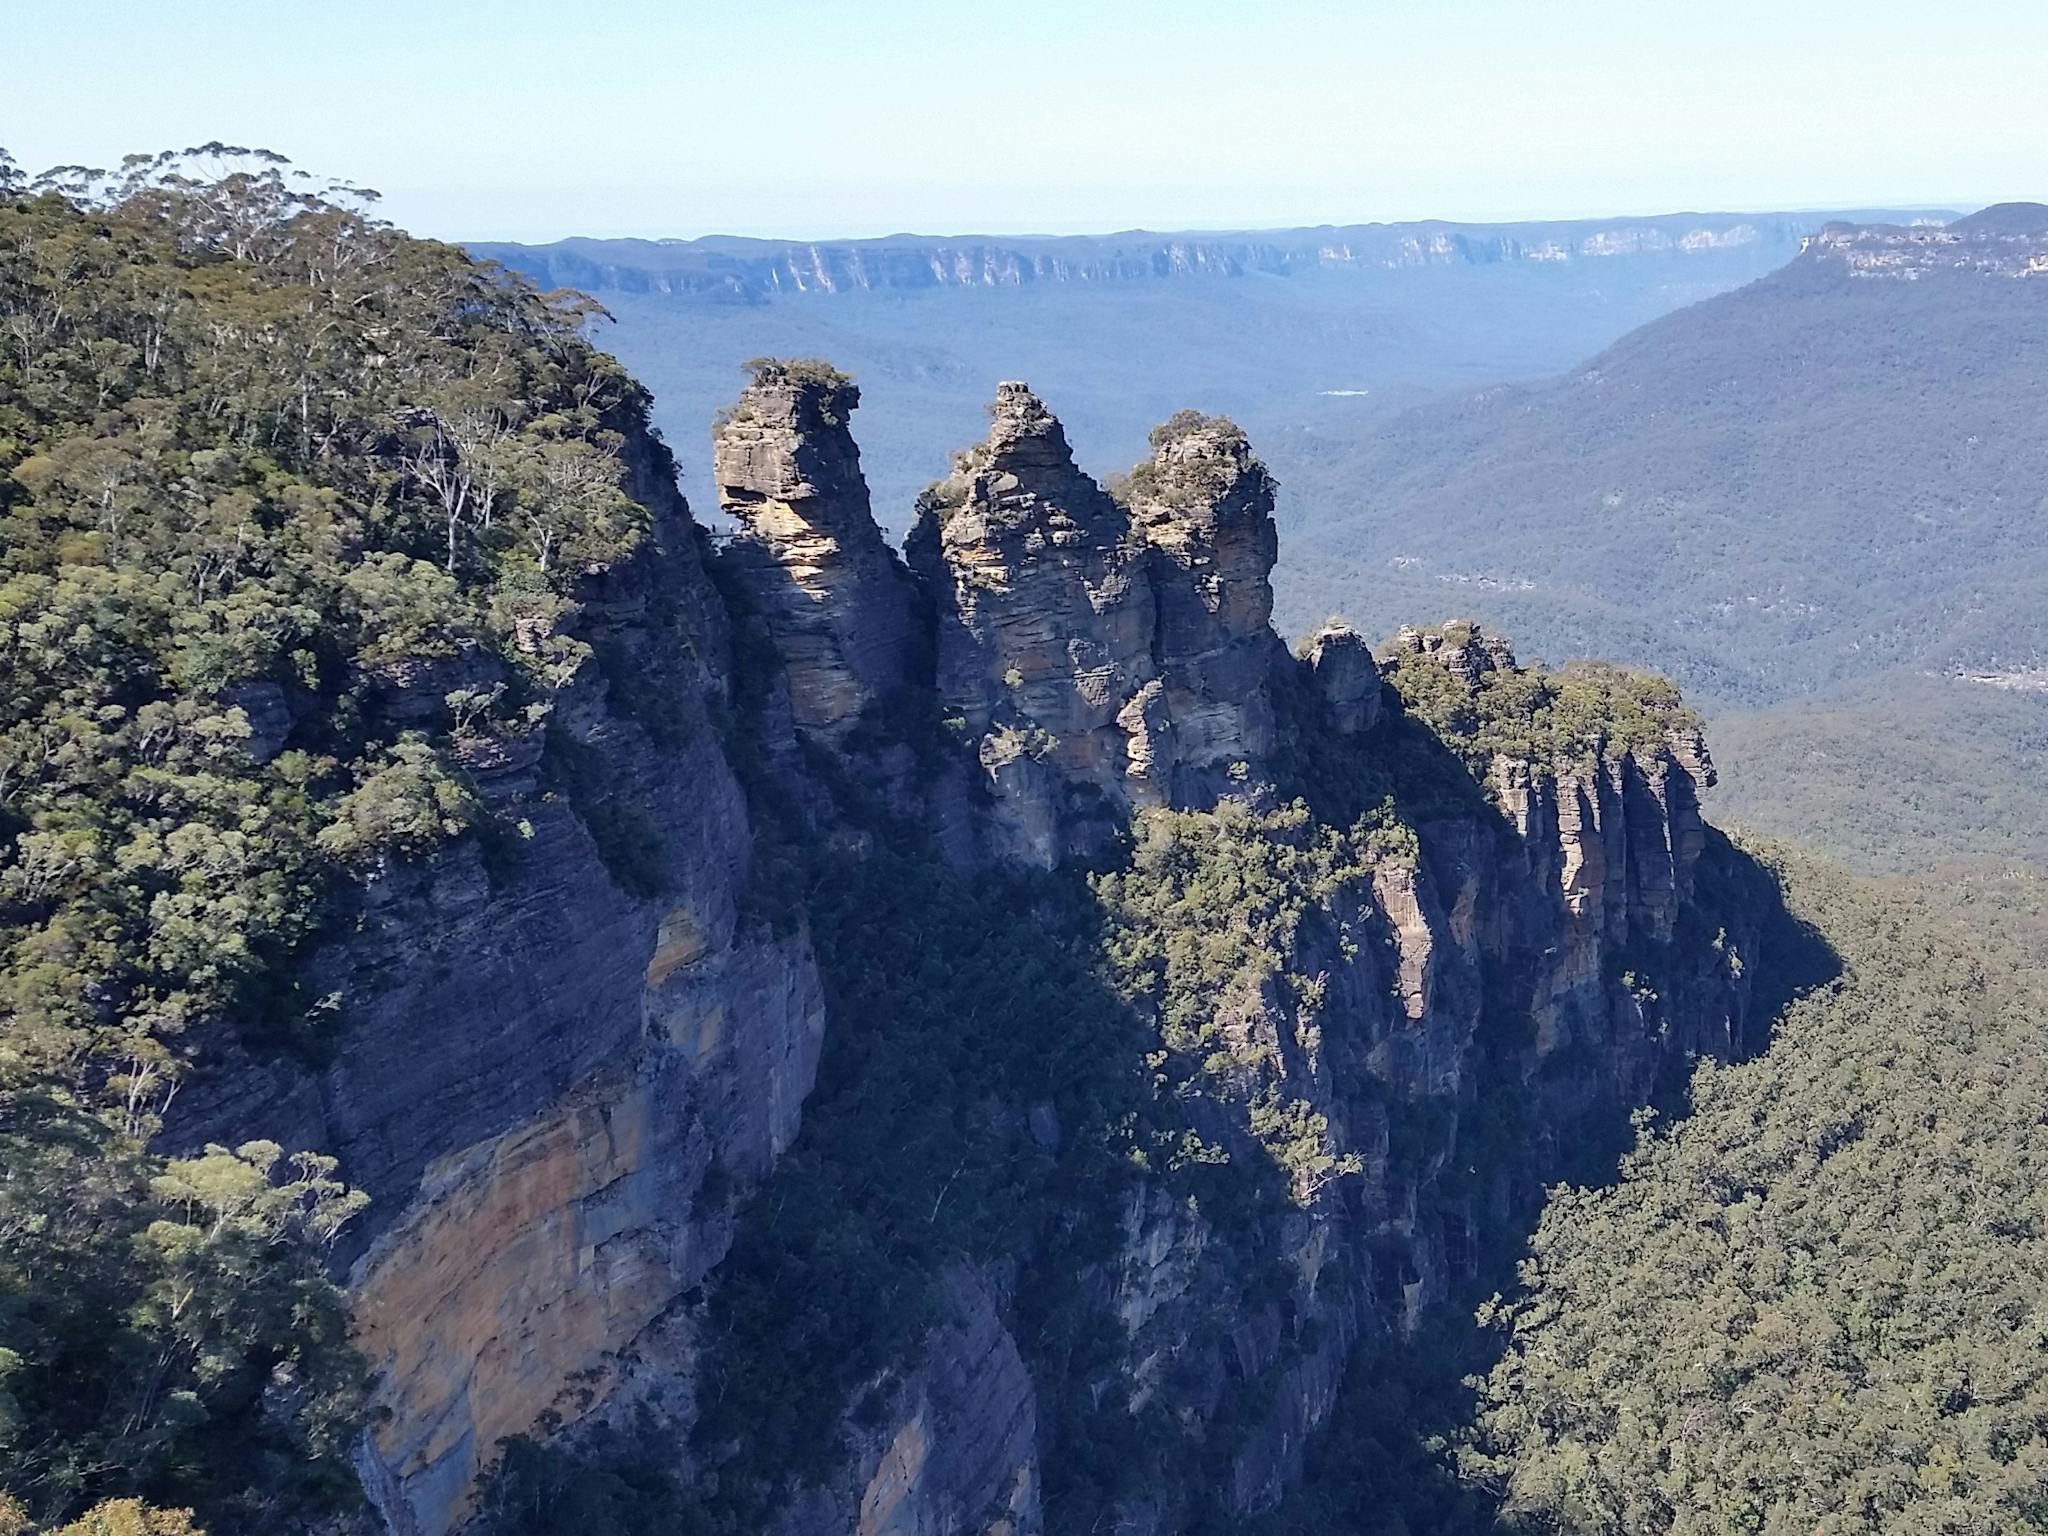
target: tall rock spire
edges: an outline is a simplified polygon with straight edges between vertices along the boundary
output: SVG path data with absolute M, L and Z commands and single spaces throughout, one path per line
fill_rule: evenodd
M 868 705 L 910 681 L 918 646 L 919 607 L 912 581 L 876 527 L 848 420 L 860 393 L 848 377 L 823 363 L 766 361 L 755 365 L 753 380 L 714 430 L 714 470 L 721 506 L 743 525 L 728 552 L 729 563 L 770 633 L 788 675 L 792 716 L 798 728 L 834 739 L 846 732 Z
M 1157 613 L 1154 648 L 1160 674 L 1160 698 L 1146 713 L 1165 728 L 1149 752 L 1156 791 L 1175 804 L 1210 797 L 1235 764 L 1257 765 L 1277 747 L 1271 682 L 1285 651 L 1271 627 L 1273 596 L 1269 577 L 1277 557 L 1273 480 L 1239 428 L 1227 419 L 1184 410 L 1151 433 L 1153 455 L 1129 476 L 1128 497 L 1135 530 L 1150 548 Z
M 1045 865 L 1119 827 L 1128 812 L 1131 730 L 1119 717 L 1131 699 L 1156 676 L 1152 647 L 1155 613 L 1147 562 L 1123 508 L 1075 464 L 1060 424 L 1025 384 L 1000 384 L 987 439 L 959 456 L 952 473 L 923 496 L 908 550 L 912 565 L 929 585 L 936 609 L 939 703 L 974 743 L 1014 856 Z

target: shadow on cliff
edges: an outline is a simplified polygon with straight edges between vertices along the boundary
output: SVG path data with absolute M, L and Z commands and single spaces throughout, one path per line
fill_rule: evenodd
M 832 1025 L 801 1135 L 748 1205 L 708 1307 L 699 1451 L 719 1461 L 719 1484 L 764 1510 L 794 1483 L 831 1487 L 872 1439 L 887 1440 L 921 1397 L 958 1388 L 927 1379 L 926 1343 L 959 1318 L 954 1271 L 965 1265 L 1000 1301 L 1035 1388 L 1048 1509 L 1105 1508 L 1138 1481 L 1156 1485 L 1169 1472 L 1167 1427 L 1089 1389 L 1114 1373 L 1123 1337 L 1101 1294 L 1123 1240 L 1123 1207 L 1160 1143 L 1141 1023 L 1094 972 L 1095 917 L 1077 877 L 954 873 L 914 838 L 878 838 L 862 852 L 812 848 L 783 868 L 800 878 Z M 1233 1191 L 1251 1207 L 1285 1197 L 1278 1187 Z M 1222 1205 L 1222 1192 L 1203 1188 L 1203 1203 Z
M 832 751 L 773 725 L 775 662 L 746 603 L 732 602 L 741 687 L 727 745 L 754 802 L 754 920 L 809 925 L 832 1023 L 801 1135 L 743 1209 L 733 1249 L 697 1310 L 703 1347 L 695 1453 L 731 1529 L 763 1529 L 792 1494 L 847 1514 L 891 1439 L 938 1397 L 988 1398 L 935 1379 L 931 1341 L 960 1322 L 962 1291 L 991 1296 L 1027 1366 L 1049 1529 L 1079 1529 L 1133 1501 L 1150 1505 L 1161 1529 L 1381 1532 L 1496 1529 L 1499 1513 L 1486 1487 L 1454 1478 L 1444 1453 L 1473 1420 L 1467 1376 L 1485 1373 L 1497 1341 L 1473 1320 L 1483 1296 L 1506 1288 L 1554 1183 L 1609 1183 L 1643 1109 L 1683 1114 L 1690 1040 L 1720 1038 L 1737 1055 L 1761 1050 L 1783 1001 L 1832 974 L 1833 956 L 1789 915 L 1768 872 L 1711 831 L 1672 942 L 1622 956 L 1595 984 L 1601 1022 L 1571 1053 L 1537 1051 L 1533 1005 L 1554 931 L 1524 915 L 1496 920 L 1520 935 L 1456 983 L 1482 996 L 1466 1079 L 1479 1086 L 1441 1126 L 1428 1119 L 1430 1172 L 1411 1175 L 1413 1245 L 1436 1265 L 1427 1292 L 1451 1297 L 1400 1344 L 1358 1347 L 1337 1413 L 1312 1443 L 1308 1482 L 1276 1513 L 1257 1521 L 1201 1511 L 1246 1436 L 1266 1422 L 1279 1367 L 1314 1353 L 1313 1329 L 1295 1329 L 1292 1356 L 1278 1360 L 1257 1334 L 1288 1327 L 1286 1266 L 1267 1215 L 1288 1205 L 1288 1171 L 1203 1107 L 1175 1101 L 1147 1000 L 1123 997 L 1102 975 L 1103 911 L 1076 869 L 1048 875 L 957 867 L 942 856 L 930 779 L 958 749 L 885 698 Z M 1377 731 L 1338 738 L 1304 689 L 1282 685 L 1279 702 L 1295 752 L 1280 793 L 1302 795 L 1324 827 L 1347 828 L 1388 806 L 1418 836 L 1424 865 L 1487 870 L 1525 908 L 1547 889 L 1466 759 L 1419 720 L 1398 712 Z M 1189 1203 L 1237 1258 L 1139 1388 L 1119 1300 L 1119 1256 L 1136 1231 L 1129 1196 L 1147 1184 Z M 1389 1249 L 1386 1276 L 1356 1320 L 1369 1338 L 1399 1314 L 1410 1278 Z M 1639 975 L 1676 1000 L 1695 982 L 1721 1034 L 1643 1002 Z M 1747 979 L 1734 988 L 1721 945 L 1738 931 Z M 1203 933 L 1154 933 L 1164 951 Z
M 1449 1300 L 1427 1311 L 1412 1332 L 1353 1355 L 1335 1412 L 1309 1444 L 1304 1479 L 1277 1511 L 1238 1527 L 1252 1536 L 1489 1536 L 1538 1534 L 1501 1507 L 1504 1489 L 1453 1464 L 1459 1450 L 1474 1448 L 1480 1401 L 1476 1385 L 1501 1358 L 1507 1333 L 1480 1320 L 1487 1299 L 1515 1292 L 1518 1266 L 1544 1213 L 1549 1190 L 1563 1184 L 1589 1189 L 1611 1188 L 1621 1178 L 1621 1162 L 1646 1124 L 1665 1129 L 1688 1114 L 1694 1060 L 1676 1059 L 1641 1105 L 1616 1104 L 1575 1124 L 1575 1140 L 1540 1151 L 1526 1167 L 1481 1169 L 1509 1192 L 1502 1223 L 1473 1249 L 1474 1263 Z M 1773 1024 L 1795 999 L 1838 978 L 1843 964 L 1822 933 L 1789 910 L 1775 874 L 1711 826 L 1699 866 L 1701 907 L 1753 913 L 1759 944 L 1745 1009 L 1750 1024 L 1744 1060 L 1768 1051 Z
M 1146 1025 L 1099 973 L 1099 914 L 1080 869 L 1036 874 L 951 860 L 941 806 L 967 792 L 946 777 L 960 749 L 931 716 L 928 656 L 911 657 L 913 686 L 875 700 L 833 750 L 788 731 L 756 602 L 717 568 L 733 617 L 738 687 L 722 733 L 748 791 L 756 834 L 746 920 L 809 929 L 831 1024 L 799 1137 L 740 1208 L 733 1246 L 706 1292 L 689 1300 L 703 1340 L 692 1458 L 709 1475 L 690 1491 L 692 1517 L 705 1530 L 813 1529 L 806 1521 L 835 1506 L 849 1525 L 863 1495 L 859 1473 L 925 1405 L 1003 1399 L 990 1383 L 939 1380 L 953 1365 L 931 1343 L 992 1305 L 1005 1325 L 984 1369 L 1023 1380 L 1023 1411 L 1034 1423 L 1047 1509 L 1102 1511 L 1137 1485 L 1194 1476 L 1195 1468 L 1164 1464 L 1176 1436 L 1159 1411 L 1133 1415 L 1120 1394 L 1096 1389 L 1119 1368 L 1123 1334 L 1105 1303 L 1129 1201 L 1160 1145 Z M 1286 1191 L 1278 1170 L 1238 1170 L 1236 1196 L 1254 1206 L 1280 1203 Z M 939 1444 L 917 1498 L 946 1480 L 951 1442 Z M 1189 1171 L 1203 1201 L 1223 1201 L 1211 1168 Z M 978 1424 L 951 1441 L 1003 1440 L 1003 1426 Z

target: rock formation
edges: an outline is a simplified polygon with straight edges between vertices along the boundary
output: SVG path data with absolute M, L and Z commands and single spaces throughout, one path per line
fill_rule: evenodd
M 988 440 L 960 456 L 951 475 L 925 494 L 908 545 L 911 561 L 936 598 L 938 687 L 941 703 L 977 749 L 1011 850 L 1040 865 L 1098 846 L 1140 807 L 1206 803 L 1262 765 L 1278 745 L 1272 683 L 1285 654 L 1271 627 L 1271 571 L 1277 552 L 1272 480 L 1234 424 L 1187 411 L 1155 431 L 1153 457 L 1133 471 L 1122 503 L 1076 467 L 1059 423 L 1025 384 L 1001 384 Z
M 1075 465 L 1061 425 L 1025 384 L 1000 385 L 988 439 L 960 456 L 950 476 L 925 494 L 908 545 L 909 559 L 932 592 L 937 614 L 936 657 L 938 703 L 970 743 L 987 776 L 1006 844 L 1019 857 L 1043 865 L 1095 844 L 1122 822 L 1128 809 L 1133 737 L 1144 729 L 1126 718 L 1133 700 L 1158 676 L 1152 650 L 1156 615 L 1149 564 L 1122 507 Z
M 1154 802 L 1189 805 L 1220 791 L 1232 764 L 1263 764 L 1277 745 L 1272 683 L 1282 647 L 1271 627 L 1273 570 L 1279 542 L 1273 518 L 1274 484 L 1240 429 L 1228 421 L 1184 411 L 1152 433 L 1153 457 L 1130 475 L 1127 492 L 1134 526 L 1150 548 L 1157 615 L 1153 644 L 1159 671 L 1161 703 L 1147 711 L 1143 763 L 1133 771 L 1146 780 Z
M 987 1536 L 1045 1536 L 1040 1498 L 1039 1431 L 1034 1385 L 1003 1318 L 1004 1300 L 984 1275 L 964 1264 L 947 1272 L 942 1289 L 947 1316 L 932 1330 L 921 1367 L 898 1389 L 882 1427 L 855 1431 L 844 1477 L 807 1492 L 778 1521 L 773 1536 L 930 1536 L 971 1531 Z
M 514 741 L 495 771 L 476 775 L 504 823 L 524 828 L 511 859 L 488 868 L 474 839 L 426 862 L 387 864 L 362 885 L 345 937 L 311 956 L 307 986 L 345 1021 L 332 1059 L 319 1066 L 218 1042 L 174 1107 L 169 1133 L 188 1145 L 260 1135 L 333 1152 L 373 1202 L 350 1251 L 358 1341 L 376 1375 L 371 1424 L 356 1458 L 373 1506 L 397 1536 L 440 1536 L 461 1522 L 502 1437 L 583 1418 L 618 1385 L 636 1341 L 720 1260 L 730 1236 L 730 1187 L 762 1174 L 795 1135 L 821 1047 L 825 1008 L 807 940 L 744 923 L 738 904 L 753 853 L 745 799 L 720 749 L 707 710 L 729 690 L 725 619 L 666 453 L 642 433 L 629 439 L 634 492 L 652 511 L 658 534 L 627 566 L 593 577 L 585 602 L 584 659 L 552 698 L 560 754 L 602 766 L 536 783 L 533 754 Z M 588 649 L 598 643 L 623 660 L 645 693 L 666 698 L 674 718 L 657 735 L 621 703 Z M 619 878 L 620 855 L 638 858 L 633 878 Z M 708 1199 L 702 1189 L 713 1165 L 724 1171 Z M 410 687 L 391 707 L 412 710 Z
M 1467 688 L 1476 688 L 1486 673 L 1515 670 L 1516 662 L 1511 647 L 1503 638 L 1484 633 L 1478 623 L 1463 619 L 1429 629 L 1403 625 L 1391 645 L 1394 652 L 1428 656 L 1438 661 Z
M 1333 620 L 1309 634 L 1298 652 L 1307 666 L 1332 724 L 1343 735 L 1354 736 L 1371 729 L 1379 720 L 1383 703 L 1384 683 L 1366 637 L 1348 624 Z
M 857 450 L 847 422 L 860 397 L 853 383 L 823 364 L 760 364 L 753 381 L 714 431 L 714 472 L 721 504 L 743 527 L 726 552 L 727 566 L 769 631 L 787 674 L 794 725 L 830 738 L 845 734 L 866 708 L 911 681 L 917 617 L 911 583 L 874 523 Z
M 779 924 L 743 915 L 764 804 L 814 847 L 856 858 L 878 835 L 832 782 L 875 762 L 851 727 L 893 694 L 942 735 L 899 742 L 881 795 L 898 824 L 966 827 L 934 845 L 995 883 L 1080 853 L 1112 859 L 1118 834 L 1197 810 L 1208 842 L 1300 794 L 1353 806 L 1300 838 L 1350 837 L 1344 868 L 1269 940 L 1271 971 L 1216 986 L 1187 1128 L 1215 1166 L 1274 1173 L 1275 1189 L 1238 1205 L 1197 1202 L 1154 1165 L 1091 1214 L 1103 1237 L 1064 1295 L 1062 1330 L 1098 1340 L 1081 1412 L 1130 1413 L 1193 1457 L 1178 1483 L 1106 1493 L 1101 1528 L 1173 1536 L 1210 1496 L 1238 1518 L 1274 1507 L 1294 1482 L 1360 1343 L 1400 1331 L 1474 1273 L 1480 1247 L 1576 1145 L 1597 1143 L 1693 1052 L 1734 1057 L 1758 1043 L 1749 976 L 1767 900 L 1700 822 L 1697 794 L 1713 773 L 1689 716 L 1646 708 L 1628 729 L 1547 753 L 1511 744 L 1484 763 L 1399 703 L 1408 667 L 1454 700 L 1532 685 L 1505 643 L 1467 623 L 1400 633 L 1384 671 L 1355 629 L 1328 624 L 1290 657 L 1270 627 L 1274 486 L 1236 427 L 1187 413 L 1166 424 L 1118 500 L 1077 468 L 1059 423 L 1023 384 L 1001 385 L 989 433 L 923 501 L 906 571 L 875 531 L 847 421 L 856 393 L 821 367 L 766 366 L 716 433 L 719 494 L 742 525 L 714 582 L 658 444 L 632 438 L 635 487 L 660 535 L 618 570 L 593 573 L 577 634 L 526 638 L 586 647 L 551 698 L 553 736 L 469 746 L 463 760 L 524 851 L 502 866 L 468 838 L 427 861 L 381 867 L 306 973 L 348 1018 L 330 1061 L 258 1058 L 225 1042 L 178 1102 L 174 1133 L 186 1143 L 264 1136 L 332 1151 L 376 1203 L 349 1259 L 359 1339 L 379 1378 L 358 1469 L 388 1530 L 442 1536 L 463 1524 L 503 1437 L 559 1429 L 571 1446 L 645 1404 L 665 1415 L 678 1480 L 713 1471 L 728 1449 L 691 1446 L 698 1327 L 744 1193 L 797 1137 L 831 1018 L 798 892 Z M 1034 1536 L 1058 1526 L 1045 1492 L 1076 1415 L 1051 1412 L 1019 1312 L 1028 1240 L 1010 1252 L 927 1255 L 940 1302 L 915 1348 L 846 1403 L 832 1471 L 779 1490 L 775 1536 Z M 974 1082 L 960 1117 L 1028 1125 L 1027 1156 L 1056 1156 L 1064 1131 L 1051 1105 L 998 1103 Z M 454 673 L 366 679 L 365 696 L 394 722 L 424 719 Z M 1393 764 L 1442 779 L 1394 824 L 1351 823 Z M 786 743 L 793 728 L 839 751 L 727 758 L 724 742 L 749 729 Z M 1130 1010 L 1146 1072 L 1168 1070 L 1160 1019 Z M 728 626 L 765 636 L 736 677 Z M 1522 1160 L 1486 1160 L 1477 1147 L 1508 1142 Z M 477 683 L 486 657 L 442 663 Z

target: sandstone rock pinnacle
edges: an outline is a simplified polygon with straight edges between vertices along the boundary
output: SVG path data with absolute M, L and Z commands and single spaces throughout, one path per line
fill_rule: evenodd
M 1329 621 L 1310 634 L 1301 646 L 1300 655 L 1309 666 L 1315 686 L 1337 731 L 1354 736 L 1372 728 L 1381 715 L 1385 682 L 1363 634 L 1342 621 Z
M 744 525 L 727 553 L 733 570 L 757 608 L 785 665 L 796 726 L 832 738 L 844 734 L 868 705 L 909 681 L 917 637 L 918 607 L 912 582 L 875 524 L 848 420 L 860 393 L 848 377 L 820 362 L 769 362 L 756 364 L 752 381 L 714 429 L 714 472 L 722 507 Z
M 937 612 L 937 679 L 941 708 L 960 723 L 982 764 L 1016 856 L 1045 865 L 1103 835 L 1127 815 L 1131 731 L 1122 718 L 1129 703 L 1157 674 L 1152 652 L 1155 611 L 1148 562 L 1121 506 L 1076 465 L 1060 424 L 1026 385 L 1009 381 L 998 389 L 988 438 L 959 456 L 951 474 L 923 495 L 908 547 L 912 565 L 928 584 Z
M 1154 648 L 1165 693 L 1159 710 L 1171 740 L 1149 752 L 1158 795 L 1178 805 L 1212 797 L 1233 764 L 1256 764 L 1270 757 L 1277 744 L 1271 680 L 1285 653 L 1270 624 L 1273 602 L 1270 574 L 1277 559 L 1273 480 L 1238 427 L 1226 419 L 1184 410 L 1152 433 L 1153 457 L 1131 472 L 1127 493 L 1135 529 L 1150 549 L 1157 606 Z

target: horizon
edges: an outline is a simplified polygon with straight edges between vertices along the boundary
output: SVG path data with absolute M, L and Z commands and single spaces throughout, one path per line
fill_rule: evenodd
M 1017 229 L 893 230 L 875 234 L 754 234 L 719 228 L 695 235 L 595 234 L 579 231 L 545 240 L 517 240 L 488 236 L 441 236 L 458 245 L 514 245 L 544 247 L 574 242 L 697 245 L 718 241 L 743 241 L 767 245 L 866 244 L 900 241 L 1012 240 L 1017 241 L 1111 240 L 1144 237 L 1260 235 L 1328 230 L 1404 228 L 1427 225 L 1485 229 L 1548 225 L 1598 225 L 1626 221 L 1652 222 L 1679 219 L 1787 218 L 1845 214 L 1919 216 L 1919 223 L 1938 213 L 1962 218 L 1996 205 L 2046 205 L 2034 199 L 1999 197 L 1983 203 L 1956 199 L 1896 204 L 1791 204 L 1774 207 L 1682 208 L 1496 218 L 1451 218 L 1428 215 L 1400 219 L 1326 220 L 1297 224 L 1226 224 L 1173 227 L 1135 226 L 1070 230 Z
M 1993 0 L 1963 0 L 1936 18 L 1913 6 L 1818 0 L 1791 16 L 1762 0 L 1733 0 L 1707 14 L 1649 13 L 1622 0 L 1578 0 L 1566 14 L 1505 0 L 1463 0 L 1416 15 L 1388 5 L 1283 0 L 1253 28 L 1225 0 L 1137 0 L 1109 12 L 1079 0 L 1041 0 L 1028 15 L 992 17 L 927 0 L 889 0 L 846 14 L 781 0 L 734 9 L 625 0 L 570 29 L 541 0 L 455 0 L 433 7 L 364 0 L 344 13 L 280 12 L 258 0 L 163 6 L 132 0 L 15 0 L 9 33 L 22 56 L 66 57 L 90 36 L 97 90 L 79 93 L 65 71 L 26 72 L 12 82 L 0 138 L 30 171 L 215 140 L 270 147 L 309 171 L 380 189 L 384 217 L 419 234 L 467 242 L 551 243 L 564 238 L 847 240 L 934 229 L 1001 237 L 1288 229 L 1371 222 L 1505 223 L 1650 216 L 1649 211 L 1967 208 L 2046 191 L 2033 147 L 2048 137 L 2048 101 L 2033 87 L 2031 62 L 2048 53 L 2048 14 Z

